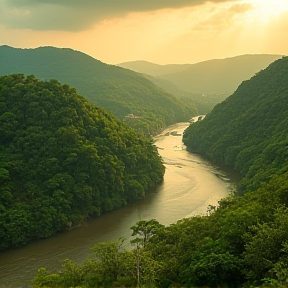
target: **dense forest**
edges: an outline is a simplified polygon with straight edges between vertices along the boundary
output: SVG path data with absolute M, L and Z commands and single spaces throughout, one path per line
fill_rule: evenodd
M 193 124 L 184 132 L 184 142 L 190 150 L 204 155 L 217 163 L 222 162 L 241 172 L 244 177 L 239 186 L 242 196 L 232 195 L 220 201 L 218 207 L 209 206 L 207 210 L 209 216 L 200 216 L 184 219 L 165 227 L 153 219 L 149 221 L 140 220 L 131 229 L 133 250 L 123 250 L 122 240 L 110 243 L 98 243 L 91 250 L 91 257 L 84 263 L 80 265 L 68 260 L 64 260 L 62 270 L 53 274 L 44 268 L 40 268 L 33 282 L 34 287 L 134 287 L 141 285 L 161 287 L 235 287 L 288 287 L 288 153 L 287 149 L 288 145 L 288 58 L 286 57 L 273 63 L 266 69 L 241 84 L 235 93 L 224 102 L 218 105 L 201 121 Z
M 0 75 L 4 75 L 16 73 L 21 73 L 25 75 L 33 75 L 42 80 L 56 79 L 61 82 L 76 88 L 79 93 L 91 102 L 112 112 L 118 119 L 123 120 L 130 126 L 147 135 L 154 135 L 168 125 L 183 121 L 187 121 L 193 116 L 197 116 L 197 111 L 193 102 L 186 103 L 166 92 L 147 79 L 142 75 L 133 71 L 112 65 L 108 65 L 81 52 L 70 49 L 50 47 L 42 47 L 34 49 L 19 49 L 6 46 L 0 46 Z
M 163 179 L 164 167 L 156 149 L 151 140 L 138 135 L 134 130 L 118 120 L 108 112 L 90 103 L 84 98 L 78 95 L 75 89 L 54 80 L 44 82 L 31 75 L 26 77 L 22 73 L 0 77 L 0 240 L 0 250 L 25 244 L 32 240 L 50 236 L 61 230 L 77 225 L 90 216 L 97 216 L 143 198 L 148 190 L 156 186 Z
M 190 150 L 204 155 L 215 163 L 223 163 L 233 168 L 238 171 L 244 176 L 243 180 L 239 183 L 239 190 L 244 191 L 251 191 L 257 189 L 261 182 L 267 182 L 273 174 L 282 174 L 286 172 L 288 168 L 287 162 L 288 128 L 288 57 L 276 61 L 266 69 L 260 72 L 248 81 L 244 81 L 238 88 L 227 100 L 216 106 L 212 112 L 206 116 L 205 120 L 189 127 L 184 134 L 184 142 Z

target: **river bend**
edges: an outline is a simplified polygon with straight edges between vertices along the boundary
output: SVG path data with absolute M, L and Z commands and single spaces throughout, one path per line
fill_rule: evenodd
M 121 237 L 127 238 L 127 244 L 131 235 L 130 227 L 140 220 L 149 220 L 155 218 L 162 224 L 167 225 L 177 222 L 177 220 L 195 215 L 206 215 L 207 205 L 217 205 L 218 200 L 228 195 L 239 179 L 238 175 L 232 172 L 224 172 L 199 156 L 186 151 L 185 147 L 182 143 L 182 133 L 189 123 L 179 123 L 171 126 L 155 138 L 155 143 L 166 167 L 166 170 L 163 183 L 142 201 L 107 214 L 96 219 L 92 219 L 86 222 L 80 227 L 59 234 L 53 237 L 35 242 L 21 248 L 0 253 L 0 288 L 17 287 L 29 284 L 29 280 L 35 276 L 38 268 L 45 267 L 50 271 L 54 271 L 60 268 L 61 264 L 60 260 L 68 258 L 77 262 L 82 262 L 88 257 L 90 248 L 97 242 L 108 241 L 114 241 Z

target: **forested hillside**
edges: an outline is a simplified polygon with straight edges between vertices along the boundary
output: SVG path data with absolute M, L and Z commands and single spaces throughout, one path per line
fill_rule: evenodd
M 5 75 L 13 73 L 22 73 L 26 75 L 32 74 L 43 80 L 56 79 L 62 83 L 66 83 L 76 88 L 79 93 L 91 102 L 105 108 L 114 114 L 117 118 L 125 121 L 131 126 L 137 129 L 147 135 L 158 133 L 164 126 L 175 123 L 188 120 L 194 115 L 198 115 L 194 104 L 190 102 L 186 103 L 165 92 L 142 75 L 132 71 L 119 67 L 103 63 L 83 53 L 69 49 L 63 49 L 52 47 L 42 47 L 34 49 L 18 49 L 6 46 L 0 46 L 0 75 Z
M 149 79 L 154 83 L 168 92 L 179 97 L 185 101 L 189 102 L 189 100 L 194 102 L 198 110 L 199 114 L 206 114 L 211 111 L 214 106 L 224 100 L 235 91 L 242 81 L 249 79 L 256 73 L 265 68 L 274 61 L 282 57 L 281 55 L 268 55 L 262 54 L 254 55 L 242 55 L 234 57 L 222 59 L 214 59 L 192 64 L 179 64 L 159 65 L 143 61 L 135 61 L 118 64 L 121 66 L 139 72 L 154 76 Z
M 22 245 L 32 240 L 50 236 L 63 229 L 69 228 L 81 222 L 89 216 L 97 216 L 143 198 L 147 190 L 153 188 L 163 179 L 164 167 L 155 147 L 150 140 L 139 136 L 135 131 L 119 121 L 103 109 L 95 106 L 77 94 L 75 89 L 54 80 L 44 82 L 30 75 L 15 74 L 13 75 L 0 77 L 0 233 L 0 250 Z
M 197 109 L 199 115 L 209 113 L 213 109 L 215 105 L 221 102 L 227 98 L 229 94 L 225 93 L 206 94 L 200 93 L 195 93 L 187 91 L 181 89 L 175 84 L 167 80 L 163 79 L 159 77 L 154 77 L 143 73 L 144 76 L 167 92 L 171 93 L 186 103 L 191 105 L 195 105 Z
M 283 288 L 288 286 L 288 139 L 288 56 L 275 62 L 249 80 L 241 84 L 235 93 L 224 102 L 218 105 L 203 120 L 193 124 L 185 131 L 184 140 L 189 149 L 205 155 L 216 162 L 223 162 L 240 171 L 244 178 L 241 184 L 243 196 L 231 196 L 221 200 L 218 207 L 208 206 L 207 216 L 199 216 L 181 220 L 165 228 L 155 220 L 147 221 L 140 221 L 133 226 L 131 233 L 134 238 L 131 242 L 134 246 L 133 252 L 123 249 L 121 242 L 96 244 L 91 253 L 91 258 L 81 265 L 65 260 L 61 272 L 52 274 L 41 268 L 34 280 L 34 287 L 44 287 L 53 284 L 57 287 L 124 287 L 134 287 L 145 284 L 149 287 L 208 287 L 214 288 L 227 287 L 258 287 Z
M 268 181 L 272 174 L 281 174 L 287 171 L 288 167 L 287 159 L 288 131 L 288 58 L 286 57 L 273 63 L 266 69 L 259 73 L 250 80 L 242 83 L 233 95 L 232 95 L 225 101 L 215 107 L 211 113 L 207 115 L 205 119 L 199 123 L 190 126 L 186 131 L 184 137 L 184 142 L 191 151 L 196 151 L 211 159 L 212 161 L 224 163 L 239 171 L 244 177 L 240 184 L 241 189 L 257 189 L 262 181 Z

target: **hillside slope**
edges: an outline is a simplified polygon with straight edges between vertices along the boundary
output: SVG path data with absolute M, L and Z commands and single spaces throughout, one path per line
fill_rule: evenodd
M 253 77 L 249 80 L 243 82 L 233 94 L 223 102 L 217 105 L 207 117 L 202 121 L 192 125 L 187 129 L 184 135 L 184 142 L 190 150 L 199 152 L 216 162 L 222 162 L 241 172 L 244 177 L 241 184 L 244 188 L 249 190 L 257 188 L 262 181 L 268 181 L 273 173 L 281 174 L 288 170 L 288 81 L 288 56 L 274 62 L 270 66 Z
M 282 57 L 279 55 L 243 55 L 230 58 L 210 60 L 194 64 L 183 72 L 167 75 L 162 75 L 161 78 L 168 80 L 175 84 L 184 90 L 196 93 L 225 93 L 229 95 L 233 93 L 241 83 L 243 81 L 251 78 L 256 73 L 265 68 L 274 61 Z
M 142 74 L 152 82 L 163 89 L 165 91 L 174 95 L 186 103 L 190 103 L 189 102 L 197 108 L 198 114 L 206 114 L 212 110 L 216 104 L 220 103 L 224 100 L 229 96 L 225 93 L 206 94 L 189 92 L 181 89 L 176 85 L 169 81 L 158 77 L 154 77 L 150 75 Z
M 192 64 L 178 64 L 160 65 L 142 61 L 132 61 L 119 64 L 119 66 L 127 68 L 140 73 L 144 73 L 153 76 L 157 76 L 162 79 L 168 80 L 178 86 L 181 90 L 197 93 L 225 93 L 232 94 L 241 83 L 241 82 L 250 78 L 256 73 L 263 69 L 276 60 L 282 57 L 282 55 L 276 55 L 257 54 L 253 55 L 244 55 L 223 59 L 214 59 Z
M 141 73 L 147 74 L 155 77 L 158 76 L 170 74 L 178 73 L 183 71 L 187 69 L 192 65 L 190 64 L 173 64 L 161 65 L 145 61 L 130 61 L 128 62 L 124 62 L 117 65 L 118 66 L 132 70 L 136 72 Z
M 54 80 L 43 82 L 32 76 L 25 77 L 20 74 L 0 77 L 0 225 L 0 250 L 25 244 L 31 240 L 50 236 L 61 230 L 81 222 L 89 216 L 97 216 L 144 197 L 147 190 L 153 188 L 163 179 L 164 167 L 155 147 L 147 138 L 141 137 L 132 129 L 118 120 L 104 109 L 95 106 L 77 94 L 75 89 Z
M 83 53 L 69 49 L 63 49 L 52 47 L 42 47 L 34 49 L 18 49 L 6 46 L 0 46 L 0 75 L 4 75 L 16 73 L 22 73 L 26 75 L 32 74 L 43 80 L 56 79 L 63 83 L 66 83 L 76 88 L 78 92 L 92 102 L 107 109 L 120 119 L 124 119 L 131 126 L 147 134 L 154 134 L 167 125 L 181 121 L 186 121 L 197 112 L 192 103 L 188 108 L 186 104 L 158 87 L 140 74 L 134 72 L 123 68 L 103 63 Z M 124 117 L 130 114 L 136 115 L 137 117 Z

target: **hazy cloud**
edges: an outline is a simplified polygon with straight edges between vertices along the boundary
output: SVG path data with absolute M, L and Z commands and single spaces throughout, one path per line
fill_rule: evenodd
M 191 31 L 212 31 L 216 32 L 225 31 L 231 27 L 237 22 L 237 19 L 242 17 L 246 12 L 252 10 L 253 6 L 247 3 L 234 3 L 232 2 L 227 5 L 214 5 L 213 7 L 209 7 L 209 10 L 205 11 L 200 19 L 191 26 Z
M 80 31 L 91 28 L 94 24 L 102 20 L 121 17 L 131 12 L 141 12 L 150 11 L 168 8 L 172 8 L 191 7 L 203 4 L 207 2 L 219 3 L 222 2 L 238 2 L 238 0 L 152 0 L 63 0 L 0 0 L 0 24 L 13 28 L 21 29 L 42 30 Z
M 238 4 L 233 5 L 230 7 L 230 11 L 234 13 L 244 13 L 253 9 L 254 8 L 253 5 L 252 5 L 248 3 L 240 3 Z

